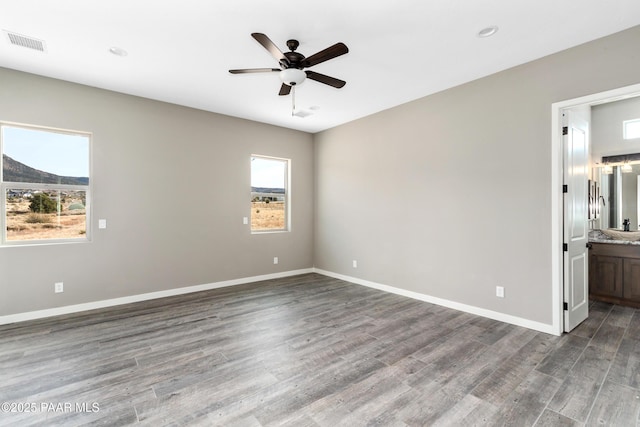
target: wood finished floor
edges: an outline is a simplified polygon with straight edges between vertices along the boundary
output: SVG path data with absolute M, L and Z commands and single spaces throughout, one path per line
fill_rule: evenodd
M 36 413 L 0 413 L 0 425 L 143 425 L 298 426 L 420 426 L 507 425 L 524 426 L 637 425 L 640 409 L 640 310 L 592 302 L 590 318 L 572 333 L 556 337 L 318 275 L 310 274 L 0 327 L 0 401 L 36 404 Z M 75 404 L 85 404 L 86 411 L 76 411 Z M 90 412 L 95 401 L 100 411 Z

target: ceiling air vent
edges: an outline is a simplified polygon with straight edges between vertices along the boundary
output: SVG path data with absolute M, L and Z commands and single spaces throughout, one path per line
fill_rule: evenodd
M 5 30 L 5 34 L 6 33 L 11 44 L 35 50 L 42 52 L 45 52 L 45 45 L 44 41 L 30 37 L 22 35 Z

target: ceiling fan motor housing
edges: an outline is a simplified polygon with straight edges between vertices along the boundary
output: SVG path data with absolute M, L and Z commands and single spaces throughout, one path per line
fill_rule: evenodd
M 287 68 L 303 68 L 303 61 L 305 58 L 305 56 L 297 52 L 290 51 L 292 52 L 287 52 L 282 54 L 286 59 L 280 62 Z

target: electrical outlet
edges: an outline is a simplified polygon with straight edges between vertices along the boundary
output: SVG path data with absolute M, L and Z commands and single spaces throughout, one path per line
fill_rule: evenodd
M 107 223 L 106 219 L 99 219 L 98 222 L 98 228 L 101 229 L 106 229 L 107 227 Z
M 353 260 L 352 263 L 353 268 L 357 268 L 357 260 Z
M 278 264 L 279 260 L 278 257 L 274 257 L 273 260 L 273 264 Z
M 60 293 L 64 292 L 64 287 L 63 282 L 58 282 L 54 283 L 54 292 L 56 293 Z
M 504 287 L 500 286 L 496 286 L 496 296 L 502 298 L 504 298 Z
M 249 221 L 248 223 L 248 217 L 243 217 L 243 223 L 244 225 L 248 225 Z

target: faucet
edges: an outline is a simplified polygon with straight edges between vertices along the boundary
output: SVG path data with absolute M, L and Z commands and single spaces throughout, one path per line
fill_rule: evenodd
M 624 219 L 623 224 L 623 230 L 626 231 L 630 231 L 630 219 Z

